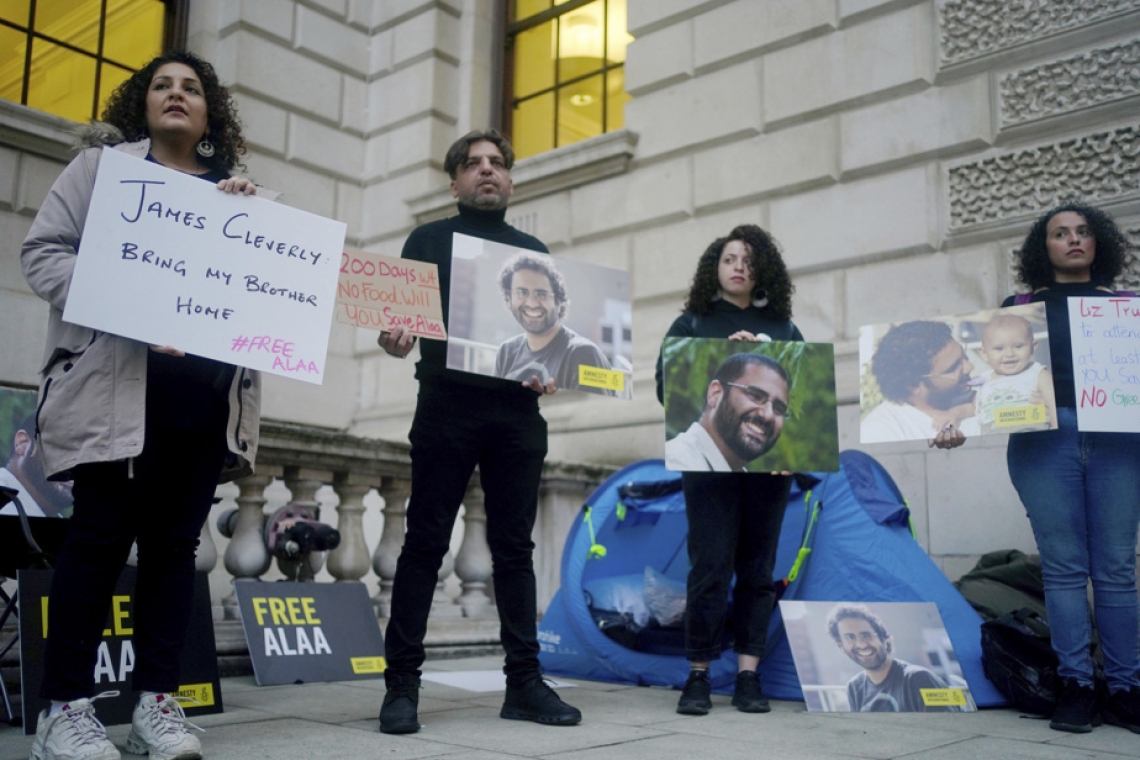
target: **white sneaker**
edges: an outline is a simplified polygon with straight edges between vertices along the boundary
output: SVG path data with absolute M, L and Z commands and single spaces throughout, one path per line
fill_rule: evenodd
M 104 725 L 97 719 L 92 702 L 102 697 L 117 696 L 119 692 L 105 692 L 90 699 L 71 700 L 64 709 L 49 718 L 47 709 L 39 713 L 36 735 L 31 751 L 31 760 L 120 760 L 121 756 L 117 748 L 108 739 Z
M 135 754 L 149 754 L 153 760 L 197 760 L 202 757 L 200 741 L 188 731 L 188 726 L 202 731 L 200 727 L 188 722 L 177 697 L 167 694 L 143 696 L 133 713 L 132 728 L 125 745 L 126 751 Z

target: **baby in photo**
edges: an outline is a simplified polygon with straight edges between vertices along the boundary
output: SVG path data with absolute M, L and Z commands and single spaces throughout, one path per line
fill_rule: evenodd
M 1033 359 L 1036 346 L 1031 323 L 1023 317 L 1000 313 L 988 322 L 982 333 L 982 345 L 977 354 L 992 368 L 971 383 L 977 384 L 976 409 L 983 432 L 1000 432 L 997 423 L 997 410 L 1044 406 L 1044 415 L 1031 411 L 1025 422 L 1007 426 L 1019 431 L 1052 429 L 1056 427 L 1056 408 L 1051 374 L 1048 369 Z

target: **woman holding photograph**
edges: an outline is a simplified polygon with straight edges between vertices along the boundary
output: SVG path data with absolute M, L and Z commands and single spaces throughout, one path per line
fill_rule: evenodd
M 1103 298 L 1114 296 L 1111 285 L 1125 271 L 1130 245 L 1110 217 L 1096 208 L 1069 202 L 1050 211 L 1036 220 L 1016 256 L 1017 278 L 1031 292 L 1007 298 L 1003 304 L 1045 302 L 1059 430 L 1017 433 L 1008 438 L 1007 461 L 1011 479 L 1029 516 L 1041 558 L 1050 628 L 1063 686 L 1050 726 L 1057 730 L 1086 733 L 1103 720 L 1140 734 L 1140 625 L 1136 581 L 1136 550 L 1140 510 L 1140 433 L 1078 432 L 1068 304 L 1068 297 Z M 1108 693 L 1102 705 L 1097 705 L 1086 587 L 1091 578 Z
M 773 571 L 778 539 L 791 482 L 790 473 L 768 474 L 685 472 L 681 475 L 689 524 L 688 547 L 691 569 L 688 577 L 685 619 L 685 648 L 692 668 L 678 703 L 677 713 L 702 716 L 711 709 L 709 663 L 720 655 L 730 587 L 734 571 L 737 579 L 733 595 L 733 630 L 739 669 L 732 704 L 745 713 L 769 712 L 770 706 L 762 694 L 757 670 L 764 647 L 775 598 Z M 759 226 L 742 224 L 725 237 L 715 240 L 699 259 L 682 315 L 675 320 L 665 337 L 693 337 L 753 341 L 803 341 L 803 336 L 791 320 L 793 287 L 777 243 Z M 755 405 L 745 387 L 730 383 L 721 399 L 733 397 L 738 405 Z M 664 404 L 663 363 L 659 355 L 656 374 L 658 399 Z M 772 398 L 766 400 L 775 415 Z
M 62 318 L 103 145 L 216 184 L 220 192 L 263 195 L 249 180 L 231 174 L 245 149 L 232 100 L 210 64 L 186 52 L 156 57 L 111 94 L 101 123 L 94 123 L 81 135 L 86 148 L 63 171 L 40 208 L 22 248 L 21 263 L 30 288 L 51 305 L 35 435 L 47 476 L 54 480 L 74 478 L 74 512 L 52 583 L 41 695 L 52 704 L 40 714 L 31 756 L 36 760 L 113 760 L 120 756 L 94 713 L 96 657 L 116 581 L 137 538 L 138 578 L 133 601 L 134 688 L 141 693 L 125 749 L 161 760 L 199 758 L 202 750 L 172 692 L 178 689 L 180 661 L 190 614 L 198 538 L 209 513 L 217 483 L 251 473 L 258 435 L 260 381 L 256 372 L 64 322 Z

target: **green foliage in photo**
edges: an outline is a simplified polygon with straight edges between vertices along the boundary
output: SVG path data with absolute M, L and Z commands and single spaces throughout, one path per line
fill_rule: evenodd
M 789 397 L 789 410 L 780 439 L 770 452 L 748 464 L 749 471 L 835 472 L 839 469 L 834 359 L 833 346 L 829 344 L 778 341 L 759 343 L 698 338 L 666 338 L 663 347 L 663 362 L 667 441 L 685 430 L 700 417 L 705 405 L 709 383 L 724 360 L 734 353 L 756 353 L 770 356 L 784 367 L 792 381 Z

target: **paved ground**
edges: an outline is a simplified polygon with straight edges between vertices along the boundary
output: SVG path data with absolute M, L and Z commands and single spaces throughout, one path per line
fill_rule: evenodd
M 747 716 L 730 707 L 729 698 L 714 695 L 714 710 L 706 717 L 690 717 L 674 714 L 678 691 L 577 681 L 559 694 L 584 712 L 584 723 L 575 727 L 546 727 L 498 718 L 502 692 L 479 693 L 427 681 L 421 694 L 420 718 L 425 727 L 415 734 L 397 737 L 379 734 L 376 718 L 383 693 L 382 681 L 258 687 L 251 677 L 223 679 L 225 713 L 196 719 L 208 732 L 202 737 L 207 760 L 327 758 L 333 760 L 440 758 L 476 760 L 499 758 L 548 758 L 552 760 L 665 760 L 777 758 L 781 760 L 921 758 L 925 760 L 1116 760 L 1140 757 L 1140 736 L 1106 725 L 1083 737 L 1051 731 L 1043 720 L 1024 719 L 1009 710 L 988 710 L 972 714 L 810 714 L 797 702 L 774 702 L 772 714 Z M 0 760 L 28 758 L 31 741 L 18 728 L 0 727 Z M 498 657 L 429 662 L 426 670 L 436 672 L 493 670 L 501 665 Z M 126 738 L 127 726 L 111 727 L 111 738 L 120 743 Z

